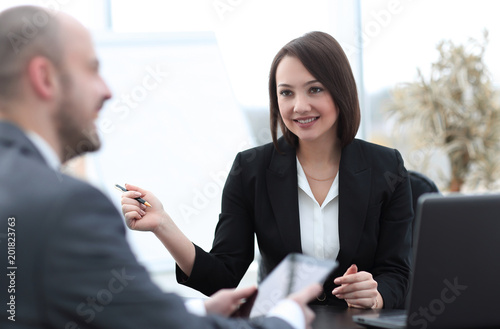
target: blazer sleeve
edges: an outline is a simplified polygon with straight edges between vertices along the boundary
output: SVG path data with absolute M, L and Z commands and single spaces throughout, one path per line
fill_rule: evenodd
M 136 260 L 125 238 L 125 228 L 120 215 L 104 195 L 92 188 L 86 187 L 67 195 L 54 205 L 45 233 L 47 244 L 39 259 L 39 277 L 42 281 L 38 293 L 43 301 L 41 305 L 46 315 L 45 322 L 55 328 L 190 328 L 252 328 L 257 326 L 267 328 L 290 328 L 286 322 L 276 318 L 261 319 L 259 323 L 224 318 L 216 316 L 200 317 L 188 313 L 181 298 L 176 295 L 163 293 L 151 280 L 147 272 Z
M 254 241 L 253 212 L 247 196 L 248 190 L 244 180 L 243 175 L 246 170 L 242 170 L 242 166 L 245 162 L 240 152 L 236 157 L 223 190 L 222 201 L 222 209 L 216 229 L 212 248 L 209 254 L 195 244 L 196 255 L 192 272 L 189 278 L 177 266 L 176 270 L 178 282 L 195 289 L 207 295 L 211 295 L 222 288 L 233 288 L 237 286 L 254 258 Z
M 410 269 L 410 261 L 413 213 L 411 191 L 408 174 L 404 166 L 403 159 L 398 151 L 394 150 L 397 161 L 397 167 L 393 167 L 382 173 L 386 190 L 387 200 L 383 203 L 380 216 L 377 248 L 372 273 L 378 284 L 378 289 L 384 300 L 384 308 L 403 308 L 405 301 L 409 283 Z

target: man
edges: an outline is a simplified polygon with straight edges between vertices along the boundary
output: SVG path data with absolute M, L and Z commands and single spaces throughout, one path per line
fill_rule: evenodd
M 163 293 L 153 283 L 143 267 L 138 264 L 125 239 L 124 227 L 118 212 L 102 193 L 85 183 L 59 173 L 57 169 L 61 163 L 79 154 L 96 150 L 101 146 L 94 122 L 103 103 L 112 95 L 99 73 L 99 66 L 88 31 L 74 19 L 62 13 L 55 14 L 39 7 L 23 6 L 0 12 L 0 241 L 2 260 L 0 298 L 3 308 L 0 323 L 1 328 L 247 328 L 301 328 L 310 326 L 314 316 L 306 303 L 320 293 L 322 287 L 314 285 L 280 303 L 265 317 L 253 322 L 221 317 L 233 312 L 242 300 L 253 292 L 254 288 L 220 291 L 204 303 L 185 303 L 176 295 Z

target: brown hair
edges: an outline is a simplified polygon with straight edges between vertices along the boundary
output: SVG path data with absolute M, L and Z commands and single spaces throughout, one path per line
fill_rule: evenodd
M 43 56 L 47 58 L 57 67 L 61 66 L 63 53 L 60 32 L 59 23 L 55 16 L 56 12 L 50 12 L 44 8 L 33 6 L 18 6 L 6 10 L 0 13 L 0 99 L 8 100 L 18 96 L 20 91 L 18 86 L 23 70 L 31 59 L 36 56 Z
M 269 79 L 270 110 L 271 130 L 274 146 L 279 152 L 277 141 L 277 130 L 278 122 L 285 139 L 289 144 L 296 147 L 298 143 L 298 137 L 286 128 L 280 113 L 278 105 L 276 78 L 276 73 L 278 65 L 285 56 L 290 56 L 298 58 L 304 66 L 319 82 L 323 84 L 330 94 L 339 111 L 337 134 L 343 148 L 355 138 L 360 122 L 360 111 L 356 83 L 347 57 L 338 42 L 329 34 L 321 32 L 310 32 L 299 38 L 292 40 L 279 51 L 272 62 Z

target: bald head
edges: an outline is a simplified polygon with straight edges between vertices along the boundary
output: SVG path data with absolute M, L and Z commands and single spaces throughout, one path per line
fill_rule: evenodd
M 31 59 L 36 56 L 42 56 L 48 58 L 57 68 L 61 65 L 63 57 L 62 28 L 61 30 L 62 14 L 49 11 L 40 7 L 32 6 L 21 6 L 5 10 L 0 15 L 0 101 L 7 101 L 19 97 L 20 91 L 19 83 L 24 70 Z
M 63 161 L 73 156 L 98 149 L 100 144 L 95 122 L 104 102 L 112 96 L 110 91 L 99 73 L 99 64 L 90 34 L 84 26 L 69 15 L 59 12 L 55 13 L 39 7 L 24 6 L 13 8 L 0 13 L 0 120 L 7 120 L 17 125 L 24 130 L 36 133 L 48 142 Z

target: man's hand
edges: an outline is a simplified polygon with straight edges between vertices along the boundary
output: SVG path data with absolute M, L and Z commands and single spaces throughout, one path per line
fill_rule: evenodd
M 221 315 L 225 316 L 229 316 L 235 312 L 244 301 L 244 299 L 248 298 L 258 289 L 254 286 L 249 287 L 236 290 L 234 289 L 222 289 L 213 294 L 209 300 L 205 301 L 205 307 L 208 313 Z
M 323 290 L 322 286 L 318 284 L 313 284 L 298 292 L 290 295 L 288 298 L 296 302 L 301 308 L 304 314 L 305 320 L 305 328 L 309 329 L 312 328 L 312 323 L 315 317 L 315 313 L 309 308 L 307 304 L 319 295 Z

